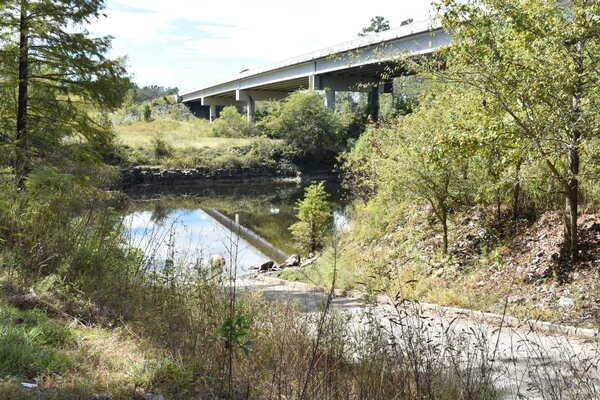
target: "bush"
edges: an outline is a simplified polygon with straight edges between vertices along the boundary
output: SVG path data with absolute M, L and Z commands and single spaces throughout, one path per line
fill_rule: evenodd
M 152 111 L 149 105 L 147 103 L 144 107 L 143 111 L 143 115 L 144 119 L 146 122 L 150 122 L 151 120 L 152 115 Z
M 152 142 L 153 149 L 156 159 L 160 159 L 172 156 L 173 152 L 173 148 L 166 141 L 159 137 L 155 137 Z
M 71 367 L 73 363 L 69 357 L 54 348 L 73 342 L 73 333 L 63 326 L 48 320 L 47 316 L 39 310 L 27 311 L 21 311 L 12 307 L 0 307 L 0 376 L 9 375 L 30 378 L 48 374 L 60 373 Z
M 256 132 L 253 126 L 248 121 L 246 117 L 240 114 L 234 106 L 227 106 L 222 111 L 219 118 L 214 121 L 212 126 L 214 135 L 218 137 L 245 137 L 254 135 Z
M 324 105 L 322 97 L 317 92 L 296 92 L 291 95 L 279 106 L 274 106 L 268 115 L 264 117 L 260 124 L 261 127 L 268 136 L 285 140 L 297 149 L 302 156 L 312 156 L 316 158 L 330 158 L 345 145 L 345 140 L 341 125 L 336 115 Z

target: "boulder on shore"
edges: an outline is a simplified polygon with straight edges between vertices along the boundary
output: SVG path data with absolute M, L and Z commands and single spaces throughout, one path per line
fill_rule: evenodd
M 274 261 L 271 260 L 264 263 L 259 266 L 259 271 L 264 272 L 269 271 L 273 269 L 275 265 Z
M 305 267 L 312 264 L 317 261 L 318 257 L 319 256 L 315 255 L 310 258 L 304 260 L 300 265 L 300 267 Z
M 293 254 L 281 264 L 281 268 L 294 267 L 300 265 L 300 258 L 297 254 Z

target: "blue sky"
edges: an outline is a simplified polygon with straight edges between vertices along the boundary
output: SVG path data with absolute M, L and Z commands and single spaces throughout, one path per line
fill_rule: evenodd
M 108 0 L 107 17 L 93 24 L 91 31 L 96 34 L 114 36 L 112 57 L 127 56 L 128 69 L 140 85 L 157 84 L 163 86 L 177 86 L 183 92 L 235 75 L 242 69 L 257 67 L 355 38 L 360 29 L 367 24 L 372 16 L 383 15 L 390 19 L 392 27 L 409 18 L 419 20 L 429 17 L 430 0 L 304 0 L 300 1 L 276 0 Z

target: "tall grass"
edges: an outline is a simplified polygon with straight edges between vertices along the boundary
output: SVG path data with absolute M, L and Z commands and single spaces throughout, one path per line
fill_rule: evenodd
M 135 122 L 116 126 L 116 140 L 120 145 L 125 158 L 130 164 L 163 166 L 170 168 L 190 168 L 199 167 L 235 169 L 242 167 L 250 167 L 267 166 L 277 162 L 281 159 L 289 163 L 294 154 L 282 141 L 263 138 L 250 138 L 214 137 L 210 123 L 203 120 L 179 121 L 162 119 L 149 122 Z

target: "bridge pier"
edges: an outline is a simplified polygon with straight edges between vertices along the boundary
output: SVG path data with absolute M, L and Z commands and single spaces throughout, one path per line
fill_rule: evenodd
M 335 111 L 336 101 L 336 94 L 335 90 L 331 89 L 326 89 L 325 92 L 325 106 L 332 111 Z
M 379 97 L 380 91 L 378 86 L 373 86 L 370 90 L 368 94 L 368 98 L 367 107 L 368 113 L 373 121 L 378 121 L 379 115 Z
M 254 99 L 250 98 L 249 98 L 247 102 L 247 119 L 249 123 L 254 123 L 255 119 L 255 103 Z
M 211 104 L 210 106 L 209 104 L 209 121 L 212 122 L 217 118 L 217 107 L 215 104 Z

